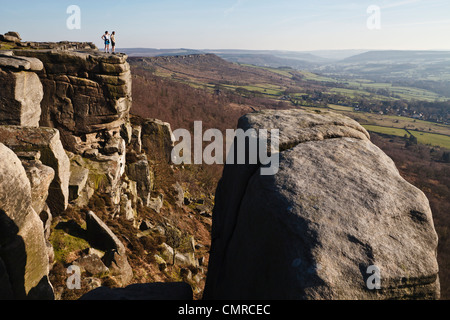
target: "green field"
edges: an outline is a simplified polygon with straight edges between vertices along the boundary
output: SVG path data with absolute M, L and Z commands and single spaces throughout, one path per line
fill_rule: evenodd
M 369 131 L 378 133 L 383 134 L 395 136 L 403 137 L 408 134 L 406 130 L 402 129 L 386 127 L 379 126 L 373 125 L 362 125 L 365 129 Z
M 450 136 L 450 126 L 437 123 L 413 119 L 411 118 L 398 116 L 384 115 L 380 115 L 361 112 L 356 113 L 352 113 L 346 112 L 345 114 L 350 117 L 355 118 L 359 122 L 363 124 L 380 126 L 383 127 L 391 127 L 401 129 L 407 128 L 405 129 L 411 130 Z
M 275 95 L 279 96 L 283 94 L 281 93 L 283 92 L 279 91 L 284 89 L 273 85 L 260 84 L 262 85 L 257 85 L 243 86 L 241 87 L 251 91 L 253 91 L 258 92 L 264 94 Z
M 292 78 L 292 72 L 295 71 L 291 69 L 275 68 L 265 67 L 252 65 L 246 64 L 240 64 L 247 67 L 261 69 L 275 73 L 289 78 Z
M 342 82 L 341 81 L 334 79 L 330 77 L 323 76 L 313 73 L 305 71 L 296 71 L 299 73 L 306 79 L 304 80 L 309 80 L 321 82 L 336 83 Z
M 441 147 L 448 149 L 450 149 L 450 136 L 448 136 L 437 134 L 423 132 L 417 131 L 409 131 L 412 135 L 416 137 L 418 141 L 418 143 L 423 144 Z M 407 131 L 403 129 L 387 127 L 372 125 L 362 125 L 365 129 L 372 132 L 394 136 L 404 137 L 406 135 L 410 136 Z
M 354 108 L 346 106 L 334 105 L 335 104 L 330 104 L 329 103 L 328 108 L 339 111 L 346 111 L 353 112 L 354 110 Z
M 361 90 L 354 89 L 348 88 L 333 88 L 329 91 L 332 93 L 335 93 L 354 98 L 357 96 L 369 96 L 372 95 L 368 92 Z
M 442 101 L 447 99 L 436 93 L 432 92 L 428 90 L 410 87 L 404 87 L 394 86 L 389 83 L 382 83 L 368 82 L 361 80 L 346 82 L 350 89 L 358 90 L 373 89 L 377 90 L 382 89 L 388 90 L 392 94 L 396 95 L 403 99 L 410 100 L 416 99 L 418 100 L 433 101 L 437 100 Z M 394 100 L 397 98 L 390 98 Z
M 442 135 L 423 132 L 414 131 L 410 131 L 412 135 L 416 137 L 419 143 L 424 144 L 428 144 L 434 146 L 439 146 L 448 149 L 450 149 L 450 137 L 448 136 Z

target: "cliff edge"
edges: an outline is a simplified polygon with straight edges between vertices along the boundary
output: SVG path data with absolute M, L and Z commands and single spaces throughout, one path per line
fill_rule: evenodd
M 143 119 L 130 116 L 132 78 L 126 54 L 103 54 L 93 44 L 68 42 L 52 43 L 23 43 L 16 32 L 10 32 L 0 37 L 0 47 L 8 49 L 0 51 L 0 299 L 60 299 L 63 294 L 71 291 L 57 272 L 52 273 L 57 282 L 49 283 L 53 267 L 63 268 L 63 275 L 67 277 L 66 268 L 78 266 L 83 275 L 83 290 L 94 289 L 109 281 L 113 286 L 124 287 L 133 282 L 136 269 L 129 264 L 130 242 L 144 255 L 144 244 L 149 250 L 149 260 L 163 271 L 175 249 L 164 243 L 152 243 L 153 238 L 164 239 L 165 230 L 172 227 L 169 222 L 160 225 L 147 217 L 159 214 L 163 206 L 164 194 L 153 199 L 155 175 L 147 154 L 159 153 L 169 161 L 173 140 L 170 124 L 154 119 Z M 190 267 L 195 271 L 198 266 L 193 237 L 188 248 L 175 254 L 179 268 Z M 111 231 L 111 224 L 127 233 L 129 237 Z M 185 268 L 184 273 L 194 282 L 192 273 Z M 184 192 L 180 185 L 178 192 L 183 199 Z M 165 258 L 156 255 L 162 250 Z M 193 299 L 191 290 L 186 299 Z M 135 259 L 148 259 L 144 256 Z

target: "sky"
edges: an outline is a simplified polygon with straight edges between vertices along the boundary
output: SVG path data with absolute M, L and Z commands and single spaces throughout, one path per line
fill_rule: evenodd
M 277 50 L 300 51 L 361 49 L 384 50 L 450 50 L 450 0 L 444 0 L 253 0 L 148 0 L 109 0 L 34 1 L 36 0 L 2 1 L 0 8 L 0 33 L 15 31 L 20 33 L 24 41 L 82 41 L 93 42 L 102 48 L 101 37 L 105 30 L 117 32 L 117 48 L 166 48 Z M 80 8 L 80 29 L 69 29 L 66 21 L 74 16 L 66 11 L 71 4 Z M 375 7 L 378 11 L 367 10 Z

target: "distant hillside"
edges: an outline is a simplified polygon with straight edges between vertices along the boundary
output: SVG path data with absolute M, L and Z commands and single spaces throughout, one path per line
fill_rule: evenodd
M 308 52 L 285 51 L 269 50 L 249 50 L 227 49 L 202 49 L 202 50 L 182 48 L 168 49 L 142 48 L 121 48 L 120 51 L 125 53 L 129 56 L 134 57 L 148 57 L 172 55 L 179 55 L 202 54 L 211 53 L 220 56 L 262 56 L 260 55 L 276 57 L 282 59 L 287 59 L 300 60 L 315 63 L 326 63 L 334 60 L 338 60 L 340 58 L 327 58 Z M 347 53 L 343 56 L 347 57 L 351 55 Z M 360 51 L 356 52 L 360 54 Z
M 299 70 L 304 69 L 309 69 L 315 65 L 313 63 L 302 60 L 281 58 L 273 55 L 263 54 L 223 54 L 218 53 L 219 56 L 228 61 L 242 64 L 246 64 L 265 67 L 279 68 L 280 67 L 288 67 Z
M 448 88 L 448 81 L 450 81 L 450 51 L 396 51 L 392 50 L 380 51 L 348 50 L 327 50 L 304 52 L 268 50 L 209 49 L 199 50 L 179 48 L 181 49 L 174 49 L 130 48 L 119 50 L 133 57 L 182 56 L 213 54 L 220 57 L 229 62 L 262 67 L 277 68 L 284 67 L 312 72 L 335 77 L 348 76 L 368 79 L 375 81 L 388 82 L 395 81 L 404 84 L 407 80 L 407 85 L 433 91 L 446 96 L 450 96 Z M 441 81 L 445 81 L 442 86 Z
M 354 56 L 364 53 L 369 51 L 370 50 L 354 49 L 352 50 L 317 50 L 306 52 L 318 57 L 325 58 L 323 59 L 328 59 L 331 61 L 336 61 L 345 59 Z
M 155 74 L 175 77 L 180 80 L 191 81 L 206 83 L 241 85 L 243 86 L 252 83 L 267 83 L 280 85 L 286 82 L 290 82 L 290 77 L 283 76 L 267 70 L 239 65 L 225 60 L 213 54 L 199 54 L 195 55 L 173 56 L 165 56 L 141 58 L 130 58 L 131 65 L 138 65 L 142 68 L 156 72 Z
M 432 91 L 450 97 L 449 87 L 450 77 L 450 52 L 446 51 L 369 51 L 327 65 L 323 65 L 312 71 L 331 76 L 347 77 L 349 76 L 367 79 L 378 82 L 394 82 L 399 85 L 415 87 Z
M 446 51 L 370 51 L 347 58 L 341 61 L 343 63 L 379 63 L 383 62 L 402 63 L 436 62 L 441 61 L 450 61 L 450 52 Z
M 212 50 L 206 49 L 202 50 L 186 49 L 164 49 L 142 48 L 125 48 L 118 50 L 132 57 L 146 57 L 169 56 L 178 56 L 200 54 L 214 54 L 228 61 L 242 64 L 246 64 L 265 67 L 271 67 L 275 68 L 282 67 L 288 67 L 299 70 L 306 69 L 308 70 L 333 61 L 333 60 L 317 56 L 311 53 L 303 52 L 278 51 L 270 50 Z
M 202 50 L 206 52 L 215 54 L 219 56 L 225 56 L 229 55 L 236 56 L 245 56 L 243 57 L 254 56 L 256 57 L 261 56 L 269 56 L 282 59 L 293 60 L 298 60 L 311 63 L 326 63 L 332 61 L 332 60 L 318 56 L 308 52 L 287 51 L 269 50 L 245 50 L 226 49 L 222 50 Z
M 125 53 L 130 57 L 146 57 L 167 56 L 186 55 L 197 54 L 202 54 L 206 52 L 190 49 L 163 49 L 143 48 L 123 48 L 118 51 Z

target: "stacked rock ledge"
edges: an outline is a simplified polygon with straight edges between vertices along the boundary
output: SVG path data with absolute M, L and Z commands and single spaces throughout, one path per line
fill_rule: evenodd
M 110 55 L 99 52 L 94 45 L 87 43 L 24 43 L 19 41 L 6 42 L 12 50 L 0 51 L 0 142 L 2 157 L 0 164 L 0 231 L 0 298 L 11 299 L 53 299 L 53 287 L 48 281 L 48 274 L 53 262 L 54 252 L 49 240 L 53 216 L 63 214 L 69 205 L 80 208 L 85 207 L 95 192 L 106 195 L 112 200 L 111 214 L 114 218 L 121 214 L 129 221 L 135 220 L 137 204 L 150 206 L 153 200 L 150 196 L 154 180 L 152 169 L 142 148 L 142 131 L 130 123 L 131 93 L 131 74 L 126 54 Z M 88 222 L 89 235 L 93 241 L 100 235 L 108 245 L 105 255 L 100 258 L 94 253 L 85 254 L 74 262 L 93 274 L 106 272 L 114 277 L 120 285 L 126 286 L 132 280 L 133 272 L 128 262 L 125 248 L 103 222 L 90 212 L 86 218 Z M 161 126 L 158 136 L 166 153 L 170 153 L 172 137 L 170 125 L 158 122 Z M 4 45 L 6 38 L 16 36 L 9 33 L 0 39 L 0 47 Z M 150 134 L 144 141 L 152 138 Z

